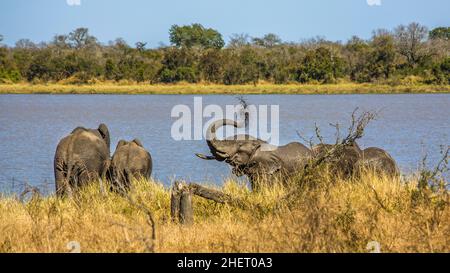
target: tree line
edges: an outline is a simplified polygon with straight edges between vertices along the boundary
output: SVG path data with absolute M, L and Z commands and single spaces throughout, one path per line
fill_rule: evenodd
M 137 42 L 133 47 L 120 38 L 105 44 L 100 43 L 96 37 L 92 36 L 87 28 L 78 28 L 68 34 L 57 35 L 49 42 L 34 43 L 28 39 L 20 39 L 12 48 L 2 44 L 3 36 L 0 35 L 0 83 L 28 82 L 33 83 L 57 82 L 71 84 L 86 84 L 105 81 L 149 83 L 168 83 L 187 82 L 191 83 L 256 84 L 263 81 L 277 84 L 292 83 L 336 83 L 343 82 L 405 84 L 423 83 L 428 84 L 450 84 L 450 27 L 441 27 L 431 30 L 417 23 L 401 25 L 392 30 L 379 29 L 373 32 L 371 38 L 366 40 L 355 36 L 344 42 L 338 41 L 330 41 L 320 37 L 310 39 L 295 43 L 282 41 L 276 34 L 270 33 L 260 37 L 251 37 L 245 34 L 233 34 L 226 45 L 219 31 L 196 24 L 182 26 L 174 25 L 169 29 L 170 46 L 163 45 L 157 48 L 147 48 L 145 42 Z

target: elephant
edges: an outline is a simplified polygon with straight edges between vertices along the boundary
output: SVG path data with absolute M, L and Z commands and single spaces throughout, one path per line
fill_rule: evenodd
M 358 170 L 365 169 L 372 169 L 377 173 L 381 173 L 385 174 L 389 176 L 396 177 L 400 175 L 400 172 L 396 162 L 389 153 L 382 149 L 375 147 L 370 147 L 365 149 L 361 153 L 361 157 L 356 163 L 356 167 Z
M 143 146 L 140 140 L 136 139 L 129 142 L 124 140 L 119 141 L 111 161 L 110 168 L 108 172 L 108 177 L 112 185 L 113 189 L 121 189 L 125 190 L 130 188 L 132 178 L 136 178 L 141 177 L 146 178 L 150 178 L 152 170 L 152 158 L 150 154 Z
M 54 169 L 56 192 L 57 196 L 62 196 L 72 193 L 72 188 L 77 188 L 95 180 L 104 178 L 109 167 L 110 147 L 110 136 L 108 128 L 105 124 L 100 124 L 97 129 L 87 129 L 83 127 L 77 127 L 67 136 L 61 139 L 56 149 L 54 160 Z
M 355 141 L 352 145 L 346 146 L 343 149 L 336 157 L 332 157 L 326 161 L 330 162 L 332 167 L 332 171 L 347 178 L 353 174 L 360 175 L 362 169 L 373 169 L 377 172 L 393 176 L 398 176 L 400 172 L 394 159 L 384 150 L 376 147 L 370 147 L 362 150 Z M 312 147 L 313 155 L 317 158 L 331 149 L 335 145 L 327 144 L 320 144 Z
M 357 163 L 361 156 L 362 151 L 357 143 L 354 142 L 350 145 L 342 146 L 342 150 L 338 151 L 331 151 L 335 145 L 331 144 L 321 144 L 315 145 L 311 148 L 314 159 L 318 159 L 321 157 L 326 156 L 326 153 L 329 152 L 334 153 L 324 160 L 327 164 L 328 162 L 331 169 L 332 174 L 340 175 L 346 178 L 350 177 L 354 173 L 355 167 Z
M 217 129 L 223 126 L 230 125 L 236 128 L 240 128 L 243 124 L 239 124 L 235 121 L 230 120 L 226 119 L 222 119 L 214 122 L 208 127 L 206 134 L 206 141 L 212 155 L 213 156 L 209 156 L 198 153 L 196 155 L 200 158 L 207 160 L 227 161 L 238 151 L 239 147 L 246 143 L 264 144 L 268 142 L 256 138 L 250 135 L 245 134 L 241 134 L 228 137 L 223 140 L 218 140 L 216 134 Z
M 251 185 L 254 190 L 258 190 L 262 183 L 271 184 L 275 181 L 280 181 L 285 184 L 288 178 L 296 174 L 306 166 L 312 157 L 312 152 L 304 145 L 298 142 L 292 142 L 282 146 L 277 146 L 269 144 L 259 144 L 250 142 L 242 145 L 236 154 L 230 160 L 230 165 L 234 166 L 233 172 L 237 175 L 245 175 L 249 178 Z
M 272 176 L 276 174 L 291 174 L 306 164 L 307 160 L 311 157 L 311 152 L 307 147 L 302 144 L 295 142 L 279 147 L 267 143 L 267 142 L 249 135 L 237 135 L 221 140 L 217 140 L 216 135 L 216 131 L 220 126 L 229 125 L 239 128 L 241 126 L 235 121 L 224 119 L 212 123 L 208 129 L 206 137 L 212 156 L 206 156 L 199 154 L 196 155 L 204 159 L 214 159 L 220 161 L 224 161 L 233 167 L 233 173 L 239 176 L 246 175 L 249 179 L 253 189 L 258 188 L 257 180 L 267 175 Z

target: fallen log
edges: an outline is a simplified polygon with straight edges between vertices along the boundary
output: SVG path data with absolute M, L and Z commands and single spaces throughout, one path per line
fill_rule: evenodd
M 193 194 L 206 199 L 214 201 L 221 204 L 226 204 L 244 209 L 249 208 L 248 204 L 242 200 L 233 197 L 218 190 L 208 188 L 195 183 L 188 183 L 181 181 L 176 181 L 173 186 L 171 192 L 171 215 L 172 221 L 178 221 L 183 224 L 190 225 L 194 223 L 192 200 L 192 196 Z
M 191 183 L 189 186 L 191 189 L 192 193 L 198 196 L 223 204 L 227 204 L 241 208 L 245 208 L 244 209 L 249 207 L 247 203 L 242 200 L 233 197 L 218 190 L 208 188 L 195 183 Z

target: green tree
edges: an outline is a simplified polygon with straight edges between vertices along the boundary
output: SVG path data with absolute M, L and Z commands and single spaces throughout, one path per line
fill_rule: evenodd
M 223 55 L 221 51 L 216 49 L 208 49 L 201 53 L 199 64 L 199 69 L 203 79 L 209 82 L 213 82 L 217 83 L 221 81 L 223 76 L 223 64 L 225 61 Z
M 432 84 L 447 84 L 449 80 L 449 28 L 443 27 L 434 29 L 428 33 L 426 28 L 416 23 L 405 26 L 399 26 L 392 33 L 388 31 L 376 31 L 370 40 L 363 40 L 354 36 L 346 43 L 334 42 L 318 37 L 297 43 L 284 43 L 277 35 L 269 33 L 261 38 L 252 38 L 245 34 L 235 34 L 231 36 L 227 47 L 223 49 L 224 43 L 222 37 L 216 30 L 205 28 L 199 24 L 181 26 L 173 25 L 170 30 L 171 46 L 161 46 L 150 50 L 143 41 L 130 46 L 121 37 L 106 45 L 100 44 L 94 36 L 90 35 L 87 28 L 78 28 L 68 34 L 56 34 L 51 41 L 36 44 L 26 39 L 19 40 L 12 48 L 1 43 L 3 38 L 0 34 L 0 81 L 5 82 L 13 82 L 25 79 L 31 82 L 38 81 L 61 81 L 65 83 L 89 83 L 92 79 L 123 80 L 152 83 L 159 82 L 198 82 L 203 81 L 230 84 L 256 84 L 261 80 L 277 83 L 287 83 L 293 81 L 331 83 L 342 77 L 358 82 L 366 82 L 389 79 L 396 80 L 411 75 L 420 75 L 424 82 Z
M 160 72 L 160 78 L 162 82 L 170 83 L 175 82 L 181 81 L 196 82 L 199 80 L 199 75 L 197 67 L 198 65 L 198 61 L 197 50 L 193 48 L 182 48 L 171 47 L 164 49 L 164 53 L 161 61 L 162 65 Z
M 112 59 L 110 58 L 108 58 L 105 63 L 105 78 L 108 80 L 118 79 L 116 77 L 116 65 Z
M 443 84 L 450 84 L 450 57 L 447 57 L 439 63 L 435 64 L 435 65 L 432 70 L 432 73 L 434 77 L 433 81 L 434 83 Z
M 437 27 L 430 31 L 429 35 L 430 39 L 437 39 L 450 40 L 450 27 Z
M 17 69 L 16 65 L 7 48 L 5 47 L 0 46 L 0 82 L 17 82 L 21 80 L 21 76 L 19 70 Z
M 396 51 L 394 41 L 392 34 L 385 30 L 379 30 L 374 32 L 371 43 L 370 44 L 371 48 L 368 59 L 368 70 L 369 76 L 371 80 L 375 80 L 381 78 L 388 79 L 392 74 L 395 70 Z
M 224 42 L 221 34 L 217 31 L 211 28 L 205 28 L 200 24 L 191 24 L 193 25 L 182 26 L 174 25 L 170 28 L 169 32 L 170 36 L 170 42 L 174 45 L 178 47 L 184 47 L 189 48 L 193 47 L 212 48 L 220 49 L 224 46 Z
M 26 73 L 27 80 L 31 82 L 36 79 L 42 80 L 44 81 L 48 81 L 52 79 L 52 74 L 53 74 L 51 62 L 52 54 L 51 50 L 47 49 L 43 49 L 38 51 L 34 54 L 29 67 Z
M 298 71 L 297 80 L 301 82 L 308 82 L 312 80 L 318 81 L 324 83 L 329 83 L 334 82 L 336 78 L 340 76 L 342 71 L 342 60 L 338 56 L 334 56 L 330 49 L 323 47 L 318 47 L 317 49 L 308 51 L 301 64 Z
M 353 36 L 347 43 L 344 48 L 344 54 L 346 58 L 346 66 L 347 74 L 350 78 L 350 80 L 360 82 L 365 82 L 370 81 L 370 78 L 367 67 L 370 49 L 369 44 L 365 41 L 359 38 L 360 37 Z

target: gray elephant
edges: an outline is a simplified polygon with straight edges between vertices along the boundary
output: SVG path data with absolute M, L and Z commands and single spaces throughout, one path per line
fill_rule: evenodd
M 137 138 L 132 141 L 128 142 L 124 140 L 119 141 L 111 161 L 110 169 L 108 173 L 108 177 L 111 182 L 113 189 L 121 189 L 125 190 L 130 188 L 132 178 L 150 178 L 152 170 L 152 158 L 149 152 L 144 148 L 142 144 Z
M 352 145 L 343 146 L 341 150 L 331 150 L 336 146 L 332 144 L 322 144 L 314 145 L 311 150 L 313 155 L 315 159 L 319 159 L 322 157 L 327 157 L 324 162 L 329 164 L 331 172 L 336 175 L 340 175 L 346 178 L 350 177 L 354 173 L 355 167 L 357 163 L 360 159 L 362 151 L 359 146 L 355 141 Z
M 236 128 L 240 128 L 243 124 L 239 124 L 235 121 L 224 119 L 213 122 L 208 128 L 206 134 L 206 140 L 212 156 L 209 156 L 198 153 L 196 155 L 200 158 L 207 160 L 228 161 L 239 149 L 243 144 L 248 143 L 263 144 L 267 142 L 246 134 L 241 134 L 228 137 L 223 140 L 217 139 L 216 132 L 220 127 L 228 125 L 233 126 Z
M 110 137 L 108 127 L 104 124 L 100 124 L 98 129 L 87 129 L 83 127 L 77 127 L 67 136 L 62 139 L 59 143 L 56 150 L 54 160 L 54 168 L 56 192 L 57 196 L 63 196 L 71 193 L 73 189 L 99 179 L 103 179 L 109 166 L 110 148 Z
M 248 176 L 253 189 L 258 190 L 262 184 L 271 184 L 276 181 L 285 183 L 289 177 L 296 174 L 303 169 L 310 160 L 312 156 L 311 151 L 303 144 L 296 142 L 292 142 L 282 146 L 277 146 L 269 144 L 263 144 L 247 143 L 241 146 L 237 153 L 230 159 L 230 164 L 234 167 L 233 172 L 237 175 L 244 175 Z
M 213 156 L 196 155 L 204 159 L 215 159 L 219 161 L 224 161 L 233 167 L 233 173 L 239 176 L 245 175 L 249 177 L 253 189 L 258 189 L 258 181 L 262 181 L 268 176 L 272 178 L 276 175 L 290 175 L 305 165 L 311 156 L 311 151 L 305 146 L 296 142 L 290 143 L 280 147 L 268 144 L 267 142 L 248 135 L 237 135 L 221 140 L 217 140 L 216 135 L 216 131 L 220 126 L 231 125 L 235 127 L 239 127 L 236 121 L 223 119 L 215 122 L 207 129 L 207 143 Z
M 362 169 L 370 169 L 378 173 L 382 173 L 391 176 L 395 177 L 400 175 L 399 169 L 395 161 L 389 153 L 382 149 L 375 147 L 371 147 L 364 149 L 361 153 L 360 159 L 356 162 L 356 167 L 359 171 Z
M 376 147 L 372 147 L 362 150 L 355 141 L 352 145 L 346 146 L 340 151 L 338 151 L 336 155 L 332 155 L 326 162 L 331 163 L 331 170 L 337 174 L 343 175 L 344 177 L 348 177 L 354 174 L 356 175 L 360 175 L 362 169 L 372 169 L 379 173 L 384 173 L 388 175 L 395 176 L 399 176 L 399 169 L 394 159 L 384 150 Z M 327 152 L 331 150 L 334 146 L 329 144 L 320 144 L 312 147 L 312 151 L 315 158 L 322 156 Z

